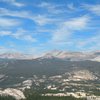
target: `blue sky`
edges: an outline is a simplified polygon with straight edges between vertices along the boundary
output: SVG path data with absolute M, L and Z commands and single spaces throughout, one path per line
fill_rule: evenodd
M 0 0 L 0 52 L 17 52 L 28 53 L 32 53 L 34 54 L 57 49 L 55 50 L 75 51 L 91 51 L 100 50 L 100 0 Z

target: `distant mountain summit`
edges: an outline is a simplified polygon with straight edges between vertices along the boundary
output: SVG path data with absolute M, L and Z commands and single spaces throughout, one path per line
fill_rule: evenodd
M 46 53 L 41 57 L 44 58 L 57 58 L 66 60 L 75 61 L 85 60 L 89 60 L 93 59 L 99 55 L 94 54 L 96 53 L 90 52 L 73 52 L 65 51 L 53 50 L 55 51 L 51 51 Z

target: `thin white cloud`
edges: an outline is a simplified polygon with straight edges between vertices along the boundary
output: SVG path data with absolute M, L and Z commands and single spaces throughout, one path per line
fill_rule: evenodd
M 0 46 L 0 54 L 5 52 L 9 51 L 8 48 L 6 48 L 2 46 Z
M 73 32 L 79 30 L 77 31 L 82 30 L 86 28 L 87 28 L 88 23 L 90 20 L 91 19 L 87 16 L 83 16 L 81 17 L 73 18 L 67 21 L 60 23 L 60 24 L 57 30 L 53 32 L 52 37 L 52 41 L 55 43 L 61 43 L 62 42 L 64 43 L 69 40 L 67 39 L 70 38 L 72 34 L 73 33 L 75 33 Z
M 96 36 L 94 33 L 94 35 L 90 37 L 85 39 L 79 40 L 79 42 L 76 42 L 77 46 L 82 49 L 84 48 L 84 49 L 88 49 L 86 48 L 87 46 L 89 51 L 90 50 L 99 50 L 100 48 L 99 49 L 100 45 L 100 42 L 99 44 L 100 38 L 100 34 L 99 32 Z
M 42 2 L 36 6 L 42 8 L 46 10 L 50 13 L 53 14 L 57 14 L 64 13 L 65 12 L 64 8 L 62 11 L 61 7 L 62 9 L 62 5 L 59 4 L 59 5 L 47 2 Z
M 9 31 L 0 31 L 0 36 L 7 36 L 13 34 Z
M 44 25 L 52 23 L 55 21 L 57 21 L 57 19 L 54 19 L 50 18 L 45 15 L 41 15 L 37 14 L 39 15 L 34 15 L 33 13 L 26 11 L 12 11 L 4 8 L 0 8 L 0 16 L 9 16 L 16 17 L 29 19 L 36 23 L 36 24 L 40 25 Z
M 31 18 L 29 16 L 33 15 L 32 14 L 28 12 L 24 11 L 15 11 L 9 10 L 5 8 L 0 8 L 0 16 L 11 16 L 16 17 L 27 18 Z
M 83 7 L 89 11 L 95 14 L 100 16 L 100 4 L 92 5 L 84 4 Z
M 13 37 L 17 39 L 24 40 L 31 42 L 36 42 L 37 40 L 30 35 L 29 32 L 25 31 L 27 30 L 20 29 L 18 30 L 13 34 L 12 35 Z
M 67 8 L 70 10 L 76 10 L 76 8 L 75 8 L 73 3 L 69 3 L 71 4 L 67 4 Z
M 2 2 L 6 2 L 7 3 L 18 7 L 22 7 L 26 5 L 25 4 L 18 2 L 15 0 L 1 0 Z
M 8 36 L 12 37 L 16 39 L 27 41 L 32 42 L 36 42 L 37 40 L 31 36 L 28 32 L 22 29 L 20 29 L 15 32 L 14 33 L 10 31 L 0 31 L 0 36 Z
M 14 19 L 6 18 L 0 17 L 0 27 L 5 27 L 3 28 L 7 27 L 10 27 L 17 26 L 21 24 L 18 20 Z
M 20 52 L 20 54 L 24 52 L 22 49 L 22 51 L 16 48 L 17 47 L 12 47 L 8 46 L 10 47 L 3 46 L 1 47 L 0 48 L 0 54 L 7 53 L 15 53 L 19 54 Z
M 39 24 L 37 25 L 43 25 L 47 24 L 52 20 L 48 18 L 47 17 L 42 15 L 38 15 L 37 17 L 30 18 L 33 20 L 37 23 Z
M 73 30 L 80 30 L 86 28 L 87 25 L 90 20 L 90 17 L 88 16 L 83 16 L 81 17 L 73 18 L 65 22 L 64 23 L 64 27 L 65 25 L 68 29 Z

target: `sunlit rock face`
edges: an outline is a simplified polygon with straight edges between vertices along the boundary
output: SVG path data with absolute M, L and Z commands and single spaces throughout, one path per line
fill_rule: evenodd
M 0 91 L 0 95 L 3 95 L 1 96 L 5 95 L 4 96 L 7 95 L 11 96 L 15 98 L 17 100 L 25 99 L 25 97 L 22 91 L 21 91 L 17 89 L 8 88 L 4 90 L 2 90 Z
M 69 80 L 79 81 L 84 80 L 96 80 L 97 78 L 93 73 L 87 70 L 78 70 L 80 71 L 75 71 L 71 72 L 69 76 Z

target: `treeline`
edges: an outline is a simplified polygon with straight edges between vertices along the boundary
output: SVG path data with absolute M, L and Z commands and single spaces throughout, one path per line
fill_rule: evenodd
M 0 100 L 16 100 L 14 97 L 10 96 L 0 96 Z
M 82 98 L 78 99 L 70 96 L 68 97 L 58 97 L 50 96 L 46 96 L 34 95 L 31 95 L 27 96 L 25 100 L 87 100 L 85 99 L 80 99 Z M 10 96 L 0 96 L 0 100 L 16 100 L 16 99 Z
M 59 96 L 43 96 L 39 95 L 41 94 L 41 90 L 39 94 L 39 90 L 38 92 L 35 92 L 31 90 L 26 90 L 28 91 L 24 91 L 26 92 L 24 93 L 26 97 L 26 100 L 87 100 L 84 98 L 78 98 L 80 99 L 76 98 L 75 98 L 71 96 L 57 97 Z M 43 91 L 42 90 L 42 92 L 43 92 Z
M 58 97 L 56 96 L 41 96 L 41 92 L 44 92 L 40 90 L 38 91 L 37 92 L 29 89 L 26 89 L 24 92 L 24 94 L 26 98 L 25 100 L 87 100 L 84 98 L 78 98 L 80 99 L 76 98 L 75 98 L 71 96 Z M 0 100 L 16 100 L 16 99 L 10 96 L 0 96 Z
M 87 100 L 85 99 L 80 99 L 82 98 L 78 99 L 73 97 L 60 97 L 48 96 L 31 96 L 26 99 L 28 100 Z

